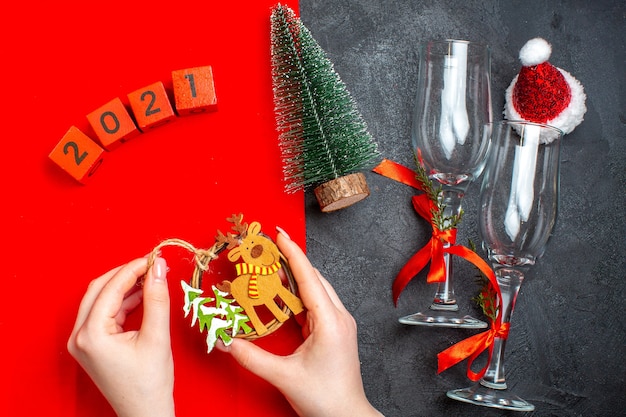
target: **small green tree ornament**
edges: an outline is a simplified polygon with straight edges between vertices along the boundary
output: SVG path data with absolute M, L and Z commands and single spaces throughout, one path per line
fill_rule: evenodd
M 273 9 L 271 16 L 271 56 L 276 120 L 282 156 L 287 191 L 292 192 L 312 186 L 322 211 L 327 212 L 338 210 L 353 204 L 367 197 L 369 193 L 365 177 L 360 171 L 374 165 L 380 157 L 376 144 L 369 133 L 352 97 L 323 50 L 291 9 L 278 3 Z

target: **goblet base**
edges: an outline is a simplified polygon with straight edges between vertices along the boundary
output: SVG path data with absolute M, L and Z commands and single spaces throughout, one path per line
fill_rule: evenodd
M 485 322 L 467 315 L 463 316 L 453 311 L 430 310 L 426 313 L 419 312 L 417 313 L 402 317 L 399 320 L 400 323 L 410 325 L 416 325 L 436 327 L 463 328 L 478 329 L 487 328 L 488 324 Z
M 475 405 L 501 409 L 515 411 L 526 412 L 535 410 L 535 406 L 526 401 L 505 389 L 494 389 L 477 384 L 467 388 L 448 391 L 447 396 L 452 399 L 473 404 Z

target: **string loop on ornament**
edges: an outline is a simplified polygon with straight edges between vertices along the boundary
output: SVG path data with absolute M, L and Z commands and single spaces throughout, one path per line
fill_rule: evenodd
M 160 254 L 162 248 L 169 246 L 174 246 L 186 249 L 194 255 L 194 261 L 196 266 L 194 274 L 200 276 L 204 272 L 208 271 L 210 262 L 218 258 L 218 254 L 225 248 L 225 245 L 216 243 L 208 249 L 197 248 L 190 243 L 184 240 L 176 238 L 172 238 L 163 241 L 154 248 L 149 255 L 148 260 L 148 271 L 154 263 L 156 259 Z

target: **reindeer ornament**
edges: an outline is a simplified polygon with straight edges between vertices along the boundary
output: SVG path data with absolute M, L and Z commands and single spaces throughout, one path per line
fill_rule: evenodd
M 218 231 L 217 242 L 229 250 L 228 259 L 236 264 L 237 278 L 232 281 L 224 281 L 217 287 L 222 291 L 230 293 L 235 300 L 244 310 L 248 316 L 257 334 L 261 336 L 268 331 L 267 327 L 260 319 L 255 309 L 256 306 L 265 305 L 279 322 L 285 322 L 289 317 L 276 303 L 277 297 L 296 315 L 303 311 L 303 305 L 300 299 L 284 286 L 278 272 L 282 266 L 281 261 L 282 256 L 273 241 L 261 233 L 261 225 L 257 222 L 251 223 L 249 227 L 241 222 L 243 217 L 241 214 L 228 219 L 234 223 L 233 229 L 239 233 L 239 236 L 232 233 L 225 235 Z M 244 262 L 236 263 L 240 259 Z
M 242 223 L 243 215 L 239 214 L 226 219 L 232 223 L 233 232 L 229 232 L 225 235 L 219 230 L 214 245 L 208 249 L 197 249 L 192 244 L 180 239 L 167 239 L 154 248 L 149 259 L 149 266 L 153 263 L 163 247 L 170 246 L 182 247 L 193 253 L 196 266 L 189 283 L 183 280 L 181 284 L 184 294 L 184 307 L 185 317 L 192 315 L 192 328 L 197 322 L 201 332 L 206 331 L 207 353 L 211 351 L 219 338 L 228 346 L 234 337 L 253 339 L 266 335 L 279 328 L 289 317 L 289 313 L 298 314 L 304 310 L 302 302 L 296 295 L 296 285 L 287 261 L 270 238 L 261 233 L 261 225 L 255 221 L 248 227 L 247 223 Z M 211 286 L 213 297 L 204 295 L 202 288 L 202 276 L 208 271 L 211 261 L 217 259 L 223 250 L 228 250 L 228 259 L 236 264 L 237 277 L 231 281 L 224 281 L 220 284 Z M 261 321 L 255 307 L 265 305 L 275 318 L 266 323 Z M 289 289 L 285 287 L 279 273 L 283 269 L 289 283 Z M 282 309 L 277 303 L 282 300 Z M 247 324 L 249 321 L 255 330 Z
M 198 249 L 186 241 L 174 238 L 163 241 L 153 249 L 149 257 L 148 266 L 152 265 L 162 249 L 167 246 L 178 246 L 194 253 L 195 268 L 189 283 L 183 280 L 181 284 L 184 294 L 184 307 L 185 317 L 192 315 L 192 328 L 197 322 L 201 332 L 206 331 L 207 352 L 211 352 L 219 338 L 228 346 L 234 337 L 253 339 L 268 334 L 277 329 L 289 318 L 289 313 L 298 314 L 304 310 L 302 302 L 296 295 L 296 285 L 287 260 L 280 252 L 272 240 L 261 232 L 261 225 L 255 221 L 249 226 L 242 222 L 243 214 L 234 215 L 226 219 L 233 224 L 232 228 L 235 233 L 229 232 L 225 235 L 218 230 L 215 244 L 210 249 Z M 237 277 L 231 281 L 224 281 L 220 284 L 211 286 L 213 297 L 204 295 L 202 288 L 202 277 L 209 269 L 209 265 L 223 250 L 229 250 L 228 259 L 236 264 Z M 275 318 L 264 324 L 257 313 L 256 307 L 265 305 Z M 285 287 L 279 273 L 283 269 L 289 283 L 289 289 Z M 282 300 L 282 309 L 277 303 Z M 254 330 L 247 324 L 252 323 Z

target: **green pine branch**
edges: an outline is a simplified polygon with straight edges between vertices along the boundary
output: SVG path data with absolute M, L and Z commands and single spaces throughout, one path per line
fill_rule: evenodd
M 488 278 L 484 275 L 480 269 L 476 267 L 477 272 L 476 281 L 480 288 L 478 294 L 471 299 L 481 308 L 484 315 L 492 322 L 496 321 L 499 310 L 498 295 L 496 290 Z M 468 244 L 469 248 L 476 253 L 476 247 L 473 241 L 470 240 Z
M 419 157 L 416 160 L 416 178 L 420 185 L 422 190 L 434 204 L 435 208 L 431 210 L 432 222 L 437 228 L 438 230 L 443 231 L 457 228 L 462 220 L 463 210 L 458 214 L 447 216 L 444 214 L 446 206 L 441 203 L 442 199 L 441 196 L 442 190 L 441 186 L 435 187 L 432 180 L 428 175 L 422 161 L 421 161 Z

